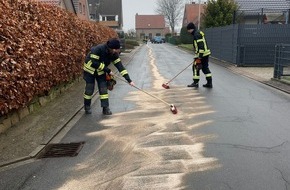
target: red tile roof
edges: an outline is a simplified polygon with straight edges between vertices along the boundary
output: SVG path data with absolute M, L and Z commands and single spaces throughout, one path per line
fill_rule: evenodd
M 135 29 L 156 29 L 165 28 L 165 20 L 164 15 L 140 15 L 136 14 L 135 17 Z

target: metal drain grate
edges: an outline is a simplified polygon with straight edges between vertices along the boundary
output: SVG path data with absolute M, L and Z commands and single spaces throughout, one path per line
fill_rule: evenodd
M 72 157 L 77 156 L 80 151 L 82 148 L 85 142 L 78 142 L 76 143 L 67 143 L 53 144 L 49 144 L 45 147 L 43 151 L 40 152 L 39 156 L 36 157 L 39 159 L 44 158 L 63 157 Z

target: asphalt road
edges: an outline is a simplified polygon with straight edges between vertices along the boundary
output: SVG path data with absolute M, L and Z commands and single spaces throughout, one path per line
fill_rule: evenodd
M 290 96 L 284 93 L 252 80 L 233 73 L 219 65 L 211 64 L 210 68 L 213 74 L 213 89 L 206 89 L 202 87 L 197 89 L 187 88 L 186 85 L 192 82 L 192 73 L 190 68 L 169 84 L 170 89 L 162 89 L 162 84 L 169 80 L 192 61 L 192 55 L 167 44 L 148 44 L 139 48 L 135 55 L 126 67 L 136 85 L 145 91 L 140 91 L 119 80 L 115 89 L 110 94 L 110 103 L 113 116 L 102 116 L 98 99 L 93 105 L 94 110 L 92 115 L 84 115 L 83 111 L 79 113 L 68 127 L 56 138 L 62 142 L 75 142 L 86 141 L 77 157 L 50 158 L 31 160 L 0 172 L 1 184 L 0 189 L 22 189 L 26 190 L 37 189 L 45 190 L 58 189 L 64 190 L 81 189 L 91 190 L 100 189 L 159 189 L 215 189 L 256 190 L 290 189 L 290 183 L 290 127 Z M 170 104 L 174 104 L 179 112 L 175 115 L 170 111 Z M 203 74 L 201 75 L 201 84 L 206 82 Z

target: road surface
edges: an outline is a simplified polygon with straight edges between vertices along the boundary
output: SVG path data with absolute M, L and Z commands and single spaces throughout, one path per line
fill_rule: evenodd
M 201 74 L 200 88 L 196 89 L 186 87 L 192 80 L 192 72 L 190 67 L 169 84 L 170 89 L 162 89 L 162 84 L 168 81 L 193 60 L 193 55 L 167 44 L 153 44 L 149 43 L 140 47 L 130 62 L 126 67 L 135 84 L 148 93 L 138 90 L 119 80 L 115 88 L 110 94 L 110 105 L 113 116 L 102 116 L 99 100 L 94 101 L 92 115 L 85 115 L 83 111 L 79 113 L 67 129 L 57 139 L 62 143 L 85 141 L 84 146 L 76 157 L 33 159 L 5 170 L 0 171 L 0 189 L 18 189 L 29 190 L 33 189 L 50 190 L 54 189 L 67 190 L 124 189 L 122 190 L 145 189 L 169 190 L 174 189 L 214 189 L 257 190 L 290 189 L 290 96 L 267 86 L 231 72 L 218 65 L 210 64 L 210 68 L 213 74 L 213 89 L 206 89 L 201 86 L 206 82 L 203 74 Z M 179 114 L 174 115 L 166 103 L 176 105 Z M 146 93 L 151 94 L 159 98 L 154 98 Z

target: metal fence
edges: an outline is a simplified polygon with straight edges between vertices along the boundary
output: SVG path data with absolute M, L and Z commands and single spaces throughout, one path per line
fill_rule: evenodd
M 275 47 L 275 54 L 274 71 L 274 78 L 280 79 L 284 77 L 290 76 L 290 44 L 277 44 Z
M 208 44 L 212 52 L 212 56 L 221 60 L 227 61 L 237 65 L 238 66 L 273 66 L 275 57 L 275 45 L 281 43 L 290 44 L 290 24 L 234 24 L 227 26 L 223 27 L 209 28 L 204 31 L 207 39 Z

